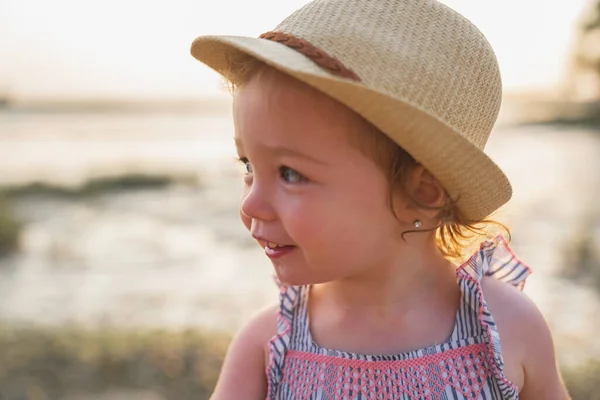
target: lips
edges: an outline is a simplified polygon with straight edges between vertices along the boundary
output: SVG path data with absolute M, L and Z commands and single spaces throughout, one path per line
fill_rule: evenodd
M 293 251 L 296 247 L 297 246 L 285 245 L 279 245 L 275 247 L 271 247 L 267 246 L 264 249 L 267 256 L 272 259 L 280 258 L 287 255 Z
M 272 241 L 267 240 L 263 238 L 254 236 L 254 237 L 264 250 L 266 255 L 271 259 L 278 258 L 282 257 L 288 254 L 297 247 L 292 245 L 287 245 Z

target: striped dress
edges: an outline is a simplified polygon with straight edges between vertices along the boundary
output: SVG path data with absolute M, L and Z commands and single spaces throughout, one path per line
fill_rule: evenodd
M 267 369 L 268 381 L 268 400 L 283 399 L 287 400 L 300 399 L 329 400 L 333 399 L 430 400 L 518 400 L 518 388 L 503 375 L 504 366 L 499 336 L 496 325 L 484 300 L 480 283 L 483 276 L 491 276 L 516 286 L 522 289 L 531 270 L 517 259 L 501 236 L 494 240 L 484 242 L 477 253 L 457 269 L 457 280 L 462 294 L 453 333 L 446 343 L 406 353 L 393 355 L 364 355 L 323 348 L 312 340 L 308 324 L 308 286 L 281 286 L 278 334 L 269 341 L 270 361 Z

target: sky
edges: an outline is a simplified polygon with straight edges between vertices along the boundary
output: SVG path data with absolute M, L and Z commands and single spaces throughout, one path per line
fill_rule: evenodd
M 304 0 L 167 0 L 0 0 L 0 94 L 7 92 L 20 99 L 55 98 L 79 98 L 188 99 L 226 95 L 217 75 L 189 55 L 190 44 L 195 37 L 206 34 L 227 34 L 256 36 L 275 27 L 280 20 L 308 1 Z M 589 0 L 441 0 L 473 21 L 486 36 L 496 50 L 506 91 L 546 90 L 557 87 L 563 78 L 570 48 L 574 37 L 574 27 Z

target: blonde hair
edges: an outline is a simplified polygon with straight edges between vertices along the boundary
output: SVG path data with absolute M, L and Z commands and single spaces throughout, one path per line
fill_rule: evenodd
M 481 241 L 492 237 L 500 233 L 505 233 L 510 241 L 510 231 L 504 224 L 490 219 L 474 220 L 466 218 L 459 210 L 454 199 L 446 191 L 446 200 L 444 205 L 438 208 L 439 225 L 429 230 L 422 229 L 407 231 L 401 235 L 436 230 L 436 246 L 446 258 L 456 263 L 464 262 L 467 256 L 477 249 Z M 387 176 L 389 184 L 389 204 L 395 217 L 397 217 L 392 204 L 398 188 L 406 195 L 415 206 L 430 209 L 432 208 L 420 202 L 409 194 L 406 188 L 406 181 L 407 171 L 419 164 L 412 156 L 386 135 L 370 123 L 364 120 L 369 128 L 365 134 L 355 135 L 351 138 L 351 143 L 376 162 Z M 250 56 L 240 54 L 237 59 L 231 60 L 229 72 L 225 78 L 224 83 L 233 95 L 236 88 L 243 84 L 260 71 L 272 68 L 262 62 Z
M 474 220 L 466 218 L 456 205 L 458 199 L 454 199 L 445 191 L 445 204 L 438 208 L 424 204 L 412 196 L 406 188 L 406 179 L 408 171 L 418 165 L 418 161 L 386 135 L 371 124 L 371 129 L 361 135 L 355 135 L 361 151 L 374 160 L 382 169 L 387 176 L 390 190 L 390 197 L 389 202 L 392 212 L 396 216 L 393 205 L 394 195 L 398 192 L 394 189 L 399 189 L 415 206 L 426 209 L 437 209 L 439 225 L 429 230 L 423 229 L 407 231 L 402 234 L 435 230 L 437 247 L 446 258 L 459 263 L 478 248 L 482 239 L 488 239 L 500 233 L 505 233 L 510 241 L 510 231 L 504 224 L 490 219 Z

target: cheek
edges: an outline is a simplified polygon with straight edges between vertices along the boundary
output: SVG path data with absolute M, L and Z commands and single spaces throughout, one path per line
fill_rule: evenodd
M 322 247 L 330 250 L 352 247 L 364 241 L 364 234 L 370 230 L 370 226 L 378 224 L 379 213 L 373 213 L 374 201 L 346 196 L 334 196 L 328 193 L 325 197 L 304 198 L 300 201 L 289 200 L 281 203 L 279 210 L 281 218 L 290 237 L 301 245 L 318 248 Z
M 322 228 L 324 232 L 335 237 L 335 243 L 340 245 L 348 251 L 364 249 L 375 247 L 392 237 L 392 232 L 397 223 L 389 207 L 387 192 L 378 186 L 373 186 L 349 193 L 334 204 L 323 218 Z
M 322 204 L 315 196 L 308 196 L 305 194 L 300 197 L 283 196 L 278 199 L 277 206 L 279 220 L 282 224 L 284 229 L 289 237 L 301 246 L 310 244 L 319 234 L 322 229 L 323 217 L 328 215 L 328 211 L 326 205 Z

